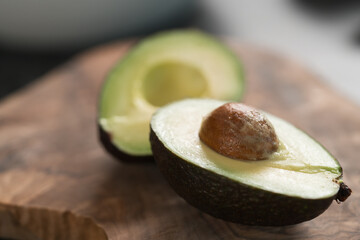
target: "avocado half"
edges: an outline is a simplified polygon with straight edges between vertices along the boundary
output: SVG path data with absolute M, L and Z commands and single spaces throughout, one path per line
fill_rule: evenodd
M 101 142 L 109 152 L 121 160 L 136 161 L 147 160 L 152 154 L 149 139 L 149 124 L 151 116 L 158 108 L 171 102 L 186 98 L 208 98 L 237 101 L 242 97 L 244 86 L 242 65 L 234 54 L 224 45 L 212 37 L 202 32 L 195 30 L 175 30 L 156 34 L 146 38 L 134 47 L 114 68 L 105 81 L 101 93 L 99 106 L 98 123 Z
M 154 115 L 151 121 L 151 129 L 150 140 L 155 160 L 160 170 L 174 190 L 189 203 L 199 209 L 211 215 L 228 221 L 251 225 L 273 226 L 290 225 L 313 219 L 325 211 L 334 200 L 340 201 L 345 200 L 351 191 L 342 181 L 342 168 L 337 160 L 317 142 L 302 131 L 285 121 L 270 114 L 264 113 L 274 127 L 279 139 L 279 148 L 266 160 L 255 161 L 237 160 L 220 155 L 201 142 L 198 135 L 203 117 L 226 102 L 204 99 L 180 101 L 161 108 Z

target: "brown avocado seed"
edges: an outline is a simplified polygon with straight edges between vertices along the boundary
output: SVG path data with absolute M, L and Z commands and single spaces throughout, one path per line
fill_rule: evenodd
M 199 134 L 201 141 L 216 152 L 223 155 L 234 159 L 249 160 L 262 160 L 266 159 L 274 152 L 278 150 L 279 141 L 275 132 L 274 128 L 267 118 L 260 112 L 253 108 L 240 103 L 227 103 L 214 110 L 207 116 L 203 120 Z

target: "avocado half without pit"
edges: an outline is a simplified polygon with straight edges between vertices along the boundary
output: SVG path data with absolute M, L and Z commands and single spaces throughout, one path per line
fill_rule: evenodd
M 140 161 L 149 158 L 152 154 L 149 139 L 149 125 L 151 116 L 158 108 L 171 102 L 186 98 L 209 98 L 236 101 L 241 98 L 243 91 L 243 72 L 242 67 L 238 59 L 227 47 L 207 34 L 194 30 L 175 30 L 154 35 L 146 38 L 134 47 L 115 67 L 107 78 L 103 87 L 100 99 L 98 121 L 101 141 L 108 151 L 123 161 Z
M 315 218 L 326 210 L 334 200 L 343 202 L 350 195 L 351 191 L 342 181 L 342 169 L 338 161 L 316 141 L 300 130 L 282 119 L 239 103 L 228 103 L 221 101 L 205 99 L 179 100 L 158 110 L 152 117 L 150 139 L 155 160 L 160 170 L 174 190 L 189 203 L 199 209 L 213 216 L 229 221 L 250 225 L 277 226 L 295 224 Z

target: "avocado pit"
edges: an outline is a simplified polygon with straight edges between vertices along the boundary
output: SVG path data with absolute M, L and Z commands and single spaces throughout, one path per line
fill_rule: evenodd
M 199 133 L 200 140 L 209 147 L 218 153 L 234 159 L 249 160 L 263 160 L 268 158 L 272 153 L 276 152 L 279 146 L 279 141 L 273 126 L 265 116 L 254 108 L 238 103 L 232 102 L 234 103 L 227 103 L 217 108 L 204 118 Z

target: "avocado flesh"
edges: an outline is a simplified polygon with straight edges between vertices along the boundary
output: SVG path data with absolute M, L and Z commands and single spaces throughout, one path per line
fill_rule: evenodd
M 341 178 L 342 171 L 338 162 L 320 145 L 307 135 L 283 120 L 269 114 L 265 114 L 273 125 L 280 141 L 280 147 L 268 160 L 254 161 L 236 160 L 220 155 L 201 143 L 198 136 L 202 118 L 225 102 L 213 100 L 185 100 L 167 106 L 159 110 L 154 116 L 151 122 L 151 138 L 154 155 L 160 169 L 176 192 L 193 205 L 212 215 L 226 220 L 253 225 L 283 225 L 294 224 L 314 218 L 326 210 L 339 191 L 339 185 L 336 181 Z
M 173 31 L 157 34 L 146 39 L 136 46 L 113 70 L 107 79 L 101 93 L 99 115 L 98 121 L 100 128 L 109 134 L 111 143 L 124 153 L 135 156 L 142 156 L 151 155 L 150 143 L 148 139 L 150 118 L 157 108 L 174 101 L 185 98 L 212 98 L 224 100 L 240 100 L 243 90 L 243 81 L 242 68 L 238 60 L 228 49 L 208 35 L 194 30 L 184 30 L 182 31 Z

